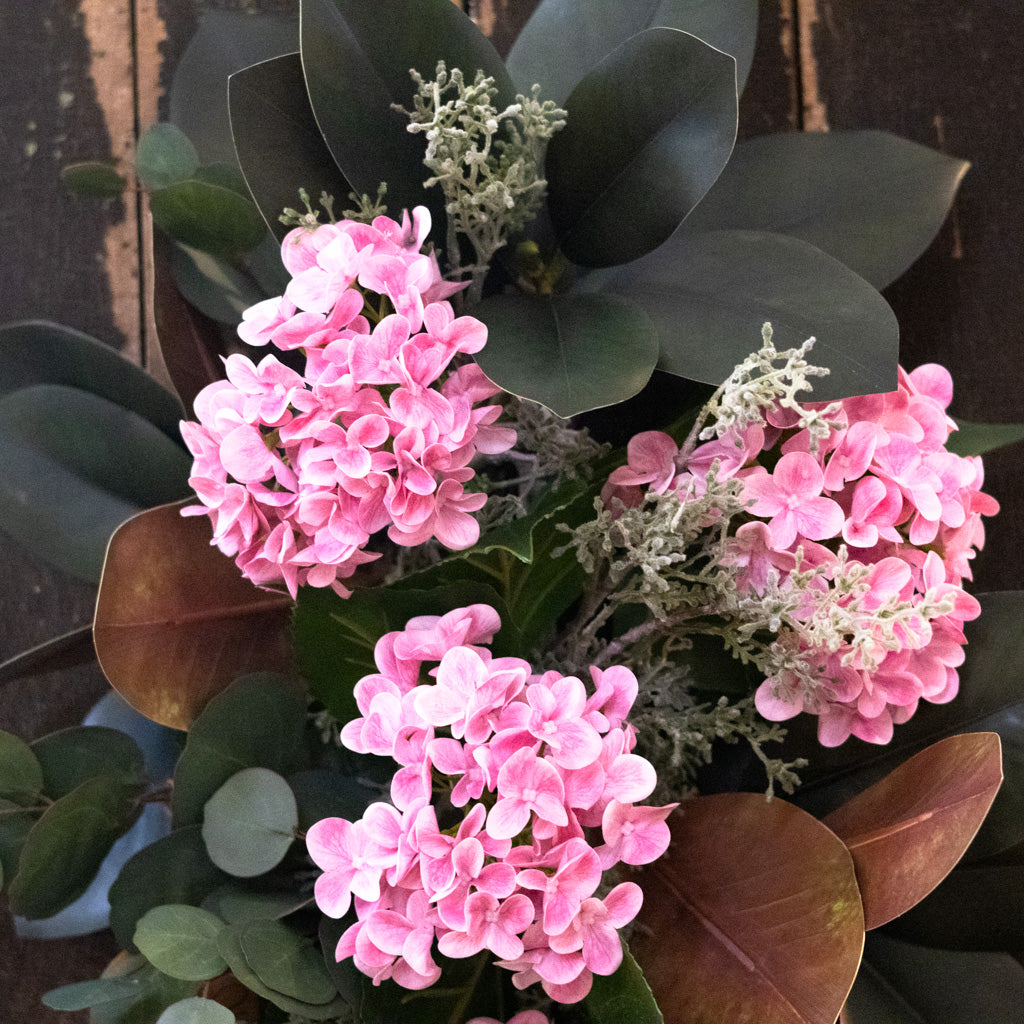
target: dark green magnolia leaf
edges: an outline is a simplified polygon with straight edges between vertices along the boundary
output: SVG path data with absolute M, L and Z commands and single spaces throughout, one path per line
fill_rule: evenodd
M 782 235 L 742 231 L 721 231 L 701 233 L 678 232 L 655 252 L 611 275 L 606 287 L 643 307 L 655 321 L 662 342 L 659 368 L 694 380 L 720 384 L 743 358 L 760 347 L 761 324 L 771 322 L 777 349 L 796 347 L 811 336 L 818 338 L 809 360 L 830 369 L 830 375 L 815 382 L 812 400 L 830 400 L 855 394 L 884 392 L 895 389 L 898 352 L 898 326 L 892 310 L 874 288 L 840 263 L 805 242 Z
M 169 123 L 157 123 L 146 130 L 138 139 L 135 153 L 136 173 L 141 183 L 149 190 L 162 190 L 188 179 L 199 168 L 199 159 L 194 146 L 181 129 Z
M 944 737 L 972 732 L 996 732 L 1001 740 L 1005 781 L 966 857 L 970 862 L 1009 849 L 1024 840 L 1024 697 L 1021 692 L 1021 681 L 1024 677 L 1024 645 L 1020 641 L 1024 619 L 1024 592 L 1014 591 L 977 595 L 983 608 L 980 617 L 964 626 L 967 637 L 966 660 L 959 670 L 960 691 L 953 701 L 940 705 L 922 702 L 911 720 L 897 728 L 893 740 L 882 748 L 852 738 L 838 748 L 822 748 L 814 738 L 814 723 L 797 718 L 787 725 L 789 734 L 778 755 L 788 760 L 801 755 L 811 758 L 810 768 L 800 771 L 804 782 L 793 798 L 810 812 L 821 817 L 889 773 L 908 757 Z
M 657 334 L 648 316 L 636 305 L 616 296 L 563 294 L 552 296 L 503 295 L 491 298 L 474 307 L 474 315 L 488 325 L 489 341 L 477 358 L 482 369 L 497 385 L 516 395 L 544 405 L 562 417 L 620 402 L 636 394 L 649 379 L 658 355 Z
M 267 226 L 253 201 L 228 188 L 193 178 L 171 185 L 150 195 L 150 207 L 155 225 L 177 241 L 214 255 L 231 256 L 252 249 L 262 241 Z
M 209 856 L 216 866 L 236 877 L 252 877 L 266 873 L 278 865 L 291 847 L 298 824 L 298 811 L 295 796 L 283 777 L 266 768 L 254 767 L 236 772 L 212 795 L 205 805 L 202 832 Z
M 742 229 L 777 232 L 799 237 L 841 261 L 878 288 L 886 287 L 918 258 L 934 238 L 946 216 L 968 163 L 880 131 L 784 132 L 739 142 L 725 171 L 684 227 L 688 230 Z
M 204 805 L 229 778 L 242 768 L 261 767 L 286 775 L 307 768 L 306 739 L 306 701 L 303 692 L 285 677 L 269 674 L 256 674 L 240 678 L 210 700 L 193 724 L 175 772 L 173 806 L 175 820 L 180 826 L 202 822 Z
M 139 797 L 143 786 L 116 773 L 91 778 L 50 806 L 31 829 L 22 848 L 18 870 L 10 884 L 9 903 L 12 912 L 30 919 L 49 918 L 78 898 L 88 887 L 114 842 L 132 826 L 141 808 Z
M 515 100 L 511 79 L 492 45 L 451 0 L 391 0 L 387 3 L 348 3 L 343 0 L 303 0 L 300 13 L 302 62 L 311 105 L 324 138 L 342 172 L 357 193 L 375 195 L 381 181 L 387 181 L 387 203 L 392 214 L 422 204 L 431 208 L 435 238 L 445 238 L 443 201 L 438 189 L 425 192 L 421 184 L 429 176 L 422 163 L 425 148 L 424 137 L 407 132 L 407 116 L 391 108 L 394 103 L 411 110 L 415 87 L 408 70 L 414 69 L 430 80 L 440 60 L 450 69 L 459 68 L 471 82 L 477 69 L 494 78 L 499 111 Z
M 970 422 L 956 418 L 958 429 L 951 434 L 946 443 L 947 450 L 964 457 L 981 455 L 1004 446 L 1012 444 L 1024 439 L 1024 424 L 986 424 Z
M 227 966 L 217 950 L 217 936 L 225 924 L 206 910 L 185 904 L 170 904 L 151 908 L 138 922 L 134 936 L 135 946 L 156 968 L 169 976 L 183 980 L 207 980 L 222 973 Z
M 168 1006 L 157 1020 L 155 1024 L 235 1024 L 236 1017 L 232 1010 L 210 999 L 199 997 L 190 997 Z
M 220 258 L 174 242 L 170 255 L 170 263 L 175 282 L 182 296 L 207 317 L 234 327 L 241 321 L 243 311 L 267 297 L 251 277 Z
M 178 399 L 137 366 L 97 340 L 70 328 L 44 321 L 21 321 L 0 326 L 0 394 L 20 390 L 35 384 L 65 385 L 95 394 L 137 414 L 152 423 L 176 443 L 180 443 L 180 425 L 183 409 Z
M 102 726 L 74 726 L 50 734 L 33 741 L 32 750 L 42 768 L 45 793 L 52 799 L 58 799 L 68 794 L 88 780 L 113 773 L 123 776 L 127 782 L 142 782 L 145 777 L 144 756 L 134 740 L 122 731 Z
M 293 15 L 280 16 L 263 11 L 257 16 L 247 9 L 222 10 L 205 9 L 200 13 L 198 28 L 176 64 L 169 92 L 169 119 L 181 128 L 194 143 L 202 160 L 234 163 L 235 155 L 229 121 L 227 83 L 229 76 L 248 66 L 298 49 L 298 19 Z
M 0 797 L 25 806 L 32 801 L 42 792 L 44 784 L 43 770 L 36 755 L 30 746 L 18 736 L 8 732 L 0 731 Z
M 1024 967 L 1008 955 L 985 953 L 951 953 L 902 943 L 876 933 L 867 938 L 864 963 L 850 996 L 845 1015 L 850 1024 L 979 1024 L 1018 1024 L 1024 1000 Z
M 558 241 L 566 256 L 585 267 L 607 267 L 636 259 L 662 244 L 706 193 L 727 163 L 735 140 L 737 124 L 735 60 L 691 35 L 668 27 L 645 30 L 620 45 L 581 80 L 567 100 L 568 124 L 550 141 L 547 154 L 548 208 Z
M 645 979 L 642 971 L 628 949 L 624 947 L 622 964 L 614 974 L 606 977 L 594 975 L 591 990 L 586 999 L 585 1004 L 592 1024 L 619 1024 L 627 1020 L 634 1024 L 664 1024 L 664 1018 Z
M 842 842 L 822 824 L 778 797 L 768 802 L 762 794 L 726 793 L 689 799 L 671 824 L 673 840 L 666 854 L 646 869 L 640 879 L 646 896 L 630 945 L 659 1004 L 673 1021 L 756 1021 L 760 1024 L 834 1024 L 856 974 L 864 938 L 862 909 L 851 857 Z
M 352 188 L 339 169 L 321 134 L 307 94 L 300 54 L 293 52 L 244 69 L 231 76 L 228 89 L 231 124 L 237 157 L 250 192 L 271 232 L 280 240 L 290 229 L 278 219 L 286 207 L 299 207 L 298 188 L 305 188 L 314 206 L 322 191 L 334 197 L 339 211 L 344 208 Z
M 542 84 L 541 97 L 562 105 L 580 79 L 621 43 L 637 33 L 652 27 L 666 27 L 685 31 L 735 58 L 737 65 L 738 92 L 742 92 L 753 57 L 757 31 L 757 0 L 654 0 L 644 3 L 623 3 L 619 0 L 544 0 L 526 24 L 509 52 L 506 64 L 518 90 L 527 96 L 534 83 Z
M 59 177 L 63 184 L 73 193 L 83 196 L 102 199 L 120 196 L 128 183 L 112 164 L 88 161 L 66 165 L 61 169 Z
M 935 888 L 957 863 L 978 830 L 1002 781 L 999 737 L 993 733 L 972 733 L 949 737 L 915 755 L 889 775 L 827 816 L 823 822 L 845 842 L 853 857 L 864 907 L 865 927 L 872 930 L 905 913 Z
M 169 904 L 199 905 L 208 894 L 228 880 L 228 876 L 215 867 L 207 855 L 199 825 L 175 829 L 167 836 L 140 850 L 127 861 L 110 889 L 111 927 L 120 946 L 124 949 L 133 949 L 133 938 L 138 921 L 152 908 Z
M 95 662 L 95 653 L 92 642 L 92 625 L 86 625 L 49 640 L 0 663 L 0 684 L 30 675 L 74 667 Z

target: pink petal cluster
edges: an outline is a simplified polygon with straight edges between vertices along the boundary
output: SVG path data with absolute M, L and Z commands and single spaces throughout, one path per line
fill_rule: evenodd
M 373 803 L 358 822 L 332 817 L 316 823 L 307 834 L 308 853 L 323 871 L 315 883 L 316 902 L 329 917 L 342 917 L 353 902 L 359 919 L 342 934 L 335 957 L 349 958 L 377 983 L 387 977 L 412 990 L 432 985 L 441 974 L 431 952 L 462 959 L 488 949 L 520 989 L 538 981 L 552 998 L 568 1003 L 585 997 L 594 974 L 613 974 L 623 959 L 618 930 L 634 918 L 643 900 L 638 885 L 627 880 L 598 896 L 605 871 L 619 864 L 644 865 L 661 856 L 670 841 L 666 819 L 675 806 L 651 807 L 638 803 L 651 794 L 657 779 L 652 764 L 634 753 L 635 733 L 625 720 L 638 692 L 637 678 L 624 666 L 590 670 L 592 686 L 553 671 L 537 674 L 521 658 L 493 657 L 488 647 L 501 622 L 490 606 L 474 605 L 442 616 L 411 619 L 404 630 L 385 635 L 375 647 L 377 673 L 361 678 L 354 691 L 362 715 L 342 728 L 342 743 L 356 752 L 390 756 L 399 766 L 391 785 L 391 803 Z
M 628 446 L 628 464 L 612 472 L 603 496 L 634 507 L 647 489 L 660 495 L 674 489 L 681 497 L 705 492 L 706 473 L 717 462 L 719 479 L 740 479 L 749 507 L 745 520 L 727 541 L 726 556 L 742 593 L 763 594 L 770 577 L 786 581 L 802 548 L 802 568 L 818 565 L 822 575 L 813 582 L 836 589 L 841 544 L 848 549 L 847 567 L 858 562 L 869 569 L 869 592 L 859 605 L 858 633 L 882 632 L 875 613 L 886 603 L 948 601 L 950 613 L 905 624 L 895 650 L 891 642 L 873 649 L 870 668 L 843 643 L 821 650 L 815 668 L 821 683 L 812 688 L 785 669 L 762 684 L 755 695 L 759 712 L 769 720 L 785 720 L 803 711 L 819 715 L 819 741 L 835 747 L 851 735 L 876 744 L 890 741 L 894 726 L 909 719 L 922 699 L 939 704 L 955 697 L 965 641 L 962 625 L 979 614 L 979 605 L 961 586 L 971 575 L 969 562 L 984 543 L 982 516 L 998 512 L 998 502 L 982 492 L 982 459 L 961 457 L 945 449 L 953 424 L 945 412 L 952 396 L 952 378 L 943 367 L 931 363 L 908 373 L 900 369 L 898 391 L 844 399 L 827 441 L 814 446 L 792 411 L 769 412 L 765 424 L 700 445 L 686 458 L 668 436 L 654 431 L 635 436 Z
M 190 482 L 202 504 L 185 508 L 184 515 L 209 514 L 214 526 L 214 543 L 260 586 L 285 585 L 293 597 L 302 583 L 349 593 L 339 581 L 379 555 L 365 550 L 371 536 L 386 527 L 394 543 L 412 547 L 434 537 L 455 550 L 475 544 L 480 528 L 471 513 L 482 507 L 486 496 L 463 491 L 474 473 L 469 463 L 477 452 L 496 454 L 513 446 L 515 431 L 494 425 L 502 407 L 479 404 L 500 392 L 473 362 L 457 359 L 479 351 L 486 342 L 486 327 L 473 317 L 455 317 L 447 298 L 461 287 L 442 280 L 435 257 L 420 252 L 429 227 L 429 212 L 419 208 L 401 224 L 382 216 L 368 224 L 347 221 L 291 231 L 282 244 L 282 259 L 292 278 L 283 296 L 266 300 L 247 310 L 238 333 L 249 344 L 305 351 L 303 374 L 268 354 L 258 365 L 239 353 L 226 359 L 226 378 L 205 387 L 195 400 L 196 422 L 182 423 L 182 434 L 195 459 Z

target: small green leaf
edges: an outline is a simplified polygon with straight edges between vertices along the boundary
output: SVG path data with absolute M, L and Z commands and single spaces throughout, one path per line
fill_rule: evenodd
M 685 225 L 684 230 L 740 229 L 777 232 L 803 239 L 842 262 L 879 289 L 891 283 L 922 254 L 942 226 L 968 163 L 881 131 L 832 131 L 828 132 L 782 132 L 740 142 L 722 175 Z
M 136 979 L 129 977 L 124 978 L 107 978 L 81 982 L 68 985 L 46 992 L 41 998 L 42 1003 L 51 1009 L 63 1012 L 73 1012 L 100 1006 L 104 1004 L 131 1000 L 139 994 L 140 985 Z
M 175 282 L 182 296 L 206 316 L 219 322 L 235 326 L 241 321 L 243 311 L 267 297 L 252 277 L 220 258 L 179 243 L 174 243 L 170 255 L 170 263 Z
M 567 125 L 552 138 L 547 151 L 548 207 L 561 250 L 573 261 L 587 267 L 607 267 L 632 261 L 661 245 L 707 192 L 728 160 L 736 137 L 737 115 L 735 60 L 687 33 L 667 28 L 652 28 L 637 34 L 615 49 L 578 84 L 566 103 Z
M 230 1009 L 212 1000 L 199 997 L 191 997 L 175 1003 L 165 1009 L 156 1021 L 156 1024 L 235 1024 L 235 1015 Z
M 237 877 L 253 877 L 267 872 L 277 866 L 291 847 L 298 824 L 298 811 L 294 795 L 284 778 L 269 769 L 254 766 L 237 772 L 221 786 L 205 805 L 202 832 L 210 858 L 216 866 Z
M 638 393 L 651 377 L 657 357 L 658 341 L 655 326 L 639 306 L 616 296 L 563 294 L 552 296 L 505 295 L 493 297 L 474 307 L 474 315 L 488 325 L 489 341 L 477 358 L 482 369 L 496 384 L 513 394 L 544 405 L 563 418 L 620 402 Z
M 199 159 L 194 147 L 185 134 L 174 125 L 167 123 L 158 123 L 146 130 L 139 138 L 135 152 L 136 171 L 140 181 L 147 189 L 154 190 L 164 189 L 189 178 L 199 166 Z
M 311 894 L 307 896 L 295 889 L 284 891 L 250 891 L 231 886 L 225 886 L 210 894 L 204 902 L 204 907 L 229 924 L 245 923 L 255 919 L 278 919 L 288 916 L 312 902 L 313 898 Z
M 30 802 L 41 793 L 44 785 L 43 770 L 36 755 L 30 746 L 18 736 L 8 732 L 0 731 L 0 796 L 23 805 Z
M 31 829 L 22 848 L 18 870 L 9 887 L 9 904 L 13 913 L 32 919 L 51 917 L 78 898 L 88 887 L 114 842 L 131 827 L 141 808 L 138 798 L 142 787 L 117 775 L 102 775 L 90 779 L 49 807 Z
M 240 943 L 249 964 L 267 987 L 288 996 L 318 1005 L 329 1002 L 336 997 L 337 991 L 326 970 L 319 950 L 312 942 L 302 937 L 280 922 L 269 920 L 254 920 L 243 926 L 240 932 Z
M 345 208 L 352 188 L 338 167 L 321 134 L 309 102 L 300 55 L 295 53 L 284 55 L 237 72 L 229 78 L 228 89 L 231 124 L 236 153 L 248 187 L 271 232 L 280 240 L 289 229 L 278 219 L 285 208 L 299 206 L 298 188 L 305 188 L 315 205 L 322 191 L 335 198 L 338 213 Z
M 242 768 L 263 766 L 285 776 L 309 766 L 305 750 L 306 700 L 301 689 L 283 677 L 269 674 L 256 674 L 238 679 L 211 700 L 193 723 L 175 772 L 173 806 L 176 824 L 196 824 L 202 822 L 204 805 L 229 778 Z
M 964 457 L 981 455 L 1004 446 L 1016 443 L 1024 438 L 1024 424 L 991 424 L 975 423 L 956 418 L 958 429 L 951 434 L 946 443 L 947 450 Z
M 62 168 L 59 176 L 61 181 L 69 190 L 78 195 L 99 199 L 110 198 L 121 195 L 128 183 L 113 165 L 100 162 L 87 161 L 67 165 Z
M 33 742 L 32 749 L 42 768 L 45 793 L 52 799 L 63 797 L 85 782 L 98 776 L 116 774 L 123 776 L 129 782 L 141 782 L 145 776 L 143 755 L 135 741 L 124 732 L 103 726 L 75 726 L 46 735 Z
M 641 969 L 624 944 L 623 963 L 612 976 L 594 975 L 591 990 L 585 1002 L 592 1024 L 619 1024 L 627 1020 L 632 1024 L 664 1024 L 664 1018 L 645 979 Z
M 176 240 L 205 252 L 220 256 L 233 256 L 256 247 L 264 237 L 266 226 L 258 209 L 250 199 L 229 188 L 192 178 L 169 186 L 151 194 L 150 205 L 155 225 Z
M 134 945 L 160 971 L 174 978 L 197 981 L 210 979 L 222 973 L 227 966 L 217 950 L 217 936 L 225 924 L 208 911 L 190 905 L 172 904 L 152 908 L 138 922 L 134 936 Z
M 645 309 L 655 322 L 662 342 L 659 368 L 690 379 L 715 384 L 723 382 L 738 362 L 759 347 L 762 323 L 771 321 L 777 349 L 795 347 L 813 335 L 817 340 L 809 359 L 831 370 L 827 377 L 816 380 L 810 400 L 830 400 L 855 394 L 883 392 L 895 389 L 898 352 L 898 325 L 891 308 L 871 285 L 829 256 L 805 242 L 783 235 L 741 231 L 678 232 L 655 252 L 611 275 L 605 285 Z

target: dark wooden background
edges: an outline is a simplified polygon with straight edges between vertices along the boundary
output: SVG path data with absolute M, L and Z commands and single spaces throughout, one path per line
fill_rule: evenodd
M 1024 421 L 1024 169 L 1021 156 L 1024 121 L 1024 4 L 1008 0 L 761 0 L 760 42 L 753 72 L 741 105 L 741 133 L 751 135 L 780 130 L 886 129 L 973 162 L 951 216 L 924 258 L 886 293 L 901 322 L 901 360 L 907 368 L 932 359 L 950 367 L 956 384 L 953 413 L 977 421 Z M 293 0 L 0 0 L 0 319 L 49 318 L 85 330 L 145 365 L 151 357 L 152 334 L 148 326 L 139 256 L 150 228 L 135 199 L 95 203 L 67 196 L 56 178 L 63 163 L 112 154 L 129 162 L 136 131 L 158 118 L 162 90 L 202 11 L 215 8 L 295 10 Z M 0 660 L 90 619 L 94 589 L 54 571 L 0 534 Z M 0 1024 L 73 1020 L 40 1007 L 39 994 L 59 984 L 95 977 L 116 949 L 109 935 L 52 942 L 19 942 L 0 913 Z M 1024 447 L 1017 446 L 986 458 L 988 487 L 1004 506 L 989 530 L 987 548 L 976 562 L 976 591 L 1015 588 L 1024 581 Z M 96 670 L 42 675 L 9 684 L 0 693 L 0 728 L 31 738 L 77 721 L 106 686 Z M 471 0 L 470 11 L 505 51 L 537 0 Z

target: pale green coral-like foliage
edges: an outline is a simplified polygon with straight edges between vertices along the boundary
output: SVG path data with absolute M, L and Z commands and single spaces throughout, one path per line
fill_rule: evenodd
M 478 71 L 472 83 L 467 82 L 461 70 L 439 63 L 432 81 L 413 70 L 411 74 L 417 88 L 412 111 L 399 107 L 410 119 L 408 131 L 426 135 L 425 165 L 432 173 L 423 186 L 439 185 L 444 193 L 449 223 L 447 253 L 451 272 L 471 274 L 470 301 L 479 299 L 483 281 L 495 253 L 537 215 L 547 186 L 541 172 L 547 142 L 565 123 L 565 112 L 549 101 L 539 101 L 537 85 L 529 98 L 519 94 L 515 103 L 499 111 L 495 103 L 498 91 L 493 79 Z M 458 234 L 467 238 L 474 248 L 475 262 L 471 267 L 460 268 Z

